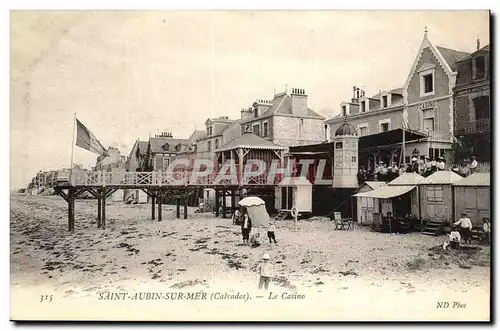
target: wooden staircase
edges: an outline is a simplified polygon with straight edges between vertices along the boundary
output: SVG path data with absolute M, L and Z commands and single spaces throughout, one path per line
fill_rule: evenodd
M 445 223 L 441 221 L 427 221 L 423 226 L 421 233 L 427 235 L 437 236 L 443 233 Z
M 279 213 L 274 216 L 274 222 L 278 221 L 278 222 L 282 221 L 286 219 L 290 212 L 286 210 L 280 210 L 277 212 Z

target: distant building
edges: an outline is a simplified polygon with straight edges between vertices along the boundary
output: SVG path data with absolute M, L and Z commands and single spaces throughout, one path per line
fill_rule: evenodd
M 234 120 L 230 119 L 226 116 L 222 116 L 217 118 L 208 118 L 205 123 L 206 130 L 204 135 L 199 137 L 196 141 L 196 158 L 213 159 L 214 151 L 222 146 L 229 141 L 241 135 L 240 122 L 239 120 Z
M 286 91 L 282 93 L 276 94 L 272 100 L 263 100 L 259 99 L 254 102 L 250 108 L 241 110 L 241 133 L 250 132 L 283 147 L 287 147 L 320 143 L 326 140 L 324 122 L 325 118 L 308 107 L 307 101 L 308 97 L 304 89 L 292 88 L 290 93 Z
M 144 167 L 146 160 L 148 145 L 148 141 L 143 141 L 137 140 L 132 148 L 127 160 L 126 170 L 133 172 L 137 171 L 141 171 Z
M 176 158 L 178 153 L 187 145 L 190 143 L 188 139 L 179 139 L 173 138 L 171 133 L 167 132 L 162 133 L 150 138 L 148 142 L 148 146 L 143 168 L 144 171 L 158 171 L 167 170 L 171 162 Z
M 127 158 L 124 156 L 120 156 L 120 152 L 117 148 L 113 147 L 109 147 L 106 155 L 98 156 L 96 164 L 94 170 L 99 171 L 105 171 L 109 172 L 113 171 L 124 172 L 126 168 Z
M 477 51 L 457 62 L 458 77 L 456 85 L 454 89 L 455 107 L 454 127 L 457 140 L 461 142 L 463 148 L 458 148 L 457 159 L 462 159 L 472 154 L 478 157 L 482 161 L 491 161 L 490 151 L 491 147 L 491 124 L 490 79 L 490 45 L 480 48 L 479 39 L 477 42 Z
M 457 62 L 470 54 L 433 45 L 425 34 L 418 52 L 403 87 L 395 89 L 382 91 L 371 97 L 367 97 L 362 89 L 355 86 L 353 90 L 353 96 L 350 102 L 341 103 L 341 114 L 326 121 L 331 140 L 334 132 L 346 121 L 355 127 L 360 137 L 375 135 L 397 129 L 404 128 L 424 134 L 425 138 L 405 142 L 405 160 L 401 159 L 401 139 L 393 144 L 375 149 L 365 150 L 360 149 L 360 166 L 373 169 L 375 163 L 381 160 L 385 163 L 400 162 L 409 163 L 412 155 L 419 158 L 445 156 L 446 152 L 451 152 L 454 134 L 454 113 L 453 90 L 456 84 L 458 74 L 457 67 Z

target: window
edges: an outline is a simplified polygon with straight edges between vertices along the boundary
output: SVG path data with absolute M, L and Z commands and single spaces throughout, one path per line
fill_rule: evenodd
M 361 123 L 360 125 L 359 123 L 357 128 L 360 136 L 365 136 L 369 134 L 369 127 L 368 123 Z
M 251 132 L 250 125 L 246 125 L 245 128 L 245 132 Z
M 269 126 L 268 122 L 264 122 L 263 125 L 263 137 L 268 137 L 269 133 Z
M 474 69 L 475 75 L 474 80 L 480 80 L 485 78 L 486 69 L 485 66 L 485 57 L 483 56 L 479 56 L 474 59 L 474 63 L 475 71 Z
M 473 99 L 475 114 L 475 119 L 477 120 L 490 118 L 490 106 L 489 97 L 487 96 L 480 96 L 482 97 L 477 97 Z
M 170 163 L 170 158 L 167 156 L 163 156 L 162 164 L 162 168 L 163 170 L 167 170 Z
M 352 156 L 352 160 L 350 161 L 355 162 L 356 162 L 356 156 Z
M 378 124 L 379 132 L 386 132 L 390 130 L 391 130 L 391 119 L 386 119 L 382 120 L 379 120 Z
M 362 101 L 361 104 L 361 112 L 365 112 L 366 110 L 366 102 L 368 101 Z
M 434 91 L 433 84 L 433 76 L 432 74 L 428 74 L 428 75 L 423 76 L 424 82 L 424 93 L 430 93 Z
M 346 105 L 342 106 L 342 116 L 346 116 L 347 114 L 346 106 L 344 106 Z
M 215 139 L 215 149 L 218 149 L 219 147 L 219 143 L 218 139 Z
M 388 106 L 388 98 L 387 96 L 383 96 L 382 98 L 383 104 L 383 108 L 387 108 Z
M 426 131 L 434 131 L 434 108 L 430 108 L 432 109 L 424 109 L 423 112 L 423 130 Z
M 253 133 L 256 135 L 260 136 L 260 124 L 257 124 L 253 125 Z
M 435 94 L 435 68 L 430 69 L 426 70 L 420 72 L 420 97 L 430 96 Z M 430 66 L 425 66 L 428 67 Z
M 343 147 L 343 146 L 342 142 L 337 142 L 335 145 L 335 149 L 342 149 Z
M 208 144 L 208 151 L 211 151 L 211 141 L 208 141 L 207 146 Z
M 256 106 L 254 109 L 254 116 L 255 118 L 259 116 L 258 112 L 258 108 Z

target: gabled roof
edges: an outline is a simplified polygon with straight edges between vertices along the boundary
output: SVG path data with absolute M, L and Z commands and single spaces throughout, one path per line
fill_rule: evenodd
M 205 123 L 205 125 L 208 125 L 210 123 L 215 123 L 213 122 L 222 123 L 227 123 L 229 124 L 234 122 L 236 120 L 234 120 L 227 118 L 222 118 L 218 117 L 220 118 L 208 118 Z
M 427 184 L 431 185 L 434 184 L 451 185 L 453 183 L 463 179 L 464 178 L 452 171 L 436 171 L 431 175 L 425 178 L 426 179 L 420 183 L 423 184 Z
M 424 177 L 416 173 L 411 172 L 405 173 L 404 173 L 399 176 L 387 184 L 390 185 L 416 185 L 422 183 L 425 179 Z
M 456 69 L 456 62 L 465 57 L 469 55 L 470 53 L 455 50 L 442 47 L 438 46 L 435 47 L 439 50 L 439 51 L 452 70 L 455 71 Z
M 471 54 L 464 57 L 457 61 L 460 62 L 465 61 L 470 59 L 476 55 L 476 54 L 485 52 L 489 53 L 490 51 L 490 45 L 487 45 L 482 48 L 476 51 Z
M 453 183 L 452 185 L 455 186 L 487 186 L 489 187 L 491 183 L 490 177 L 490 173 L 489 172 L 479 173 L 480 172 L 469 175 L 468 177 L 467 177 L 459 181 Z
M 137 140 L 131 150 L 129 154 L 129 156 L 131 156 L 135 154 L 137 149 L 139 149 L 140 153 L 140 155 L 145 155 L 147 154 L 148 144 L 149 144 L 148 141 L 141 141 Z
M 178 139 L 163 137 L 153 137 L 155 138 L 150 138 L 149 143 L 151 147 L 151 152 L 152 154 L 163 153 L 168 152 L 175 153 L 177 152 L 175 148 L 178 144 L 190 144 L 190 141 L 187 139 Z
M 280 150 L 285 150 L 286 148 L 273 143 L 250 132 L 247 132 L 242 135 L 235 138 L 219 148 L 215 150 L 215 152 L 226 151 L 241 148 L 259 149 Z
M 293 116 L 292 111 L 292 107 L 291 96 L 282 92 L 281 94 L 277 94 L 271 102 L 272 106 L 262 114 L 258 117 L 262 117 L 272 115 L 285 114 Z M 312 110 L 313 109 L 308 108 L 307 117 L 314 117 L 320 119 L 325 119 L 325 117 Z
M 206 131 L 202 130 L 196 130 L 190 135 L 189 140 L 193 142 L 205 136 L 206 135 Z

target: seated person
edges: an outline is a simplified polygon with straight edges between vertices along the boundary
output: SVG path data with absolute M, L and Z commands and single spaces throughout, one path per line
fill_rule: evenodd
M 443 242 L 443 247 L 445 250 L 449 246 L 453 249 L 459 249 L 460 245 L 461 236 L 457 229 L 458 228 L 454 225 L 449 235 L 449 241 L 444 243 Z

